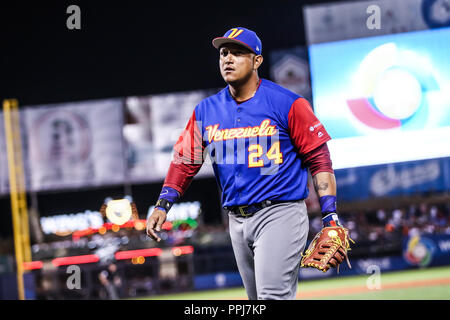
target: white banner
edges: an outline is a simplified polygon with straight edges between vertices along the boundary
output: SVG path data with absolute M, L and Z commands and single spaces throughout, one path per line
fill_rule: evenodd
M 129 121 L 124 128 L 124 136 L 127 143 L 128 157 L 128 178 L 130 182 L 139 182 L 160 181 L 164 179 L 173 156 L 173 147 L 186 125 L 193 112 L 196 105 L 203 99 L 219 90 L 198 90 L 198 91 L 153 95 L 145 97 L 129 97 L 126 101 L 126 111 Z M 207 162 L 203 166 L 197 176 L 213 176 L 212 166 Z
M 122 105 L 122 100 L 116 99 L 89 101 L 40 106 L 35 106 L 24 110 L 29 155 L 28 159 L 31 172 L 31 189 L 37 191 L 119 184 L 123 183 L 125 174 L 122 129 L 123 124 Z
M 450 12 L 447 0 L 372 0 L 370 1 L 354 1 L 323 4 L 304 7 L 304 17 L 307 40 L 307 44 L 312 44 L 358 38 L 377 36 L 389 34 L 408 32 L 423 30 L 431 28 L 450 26 Z

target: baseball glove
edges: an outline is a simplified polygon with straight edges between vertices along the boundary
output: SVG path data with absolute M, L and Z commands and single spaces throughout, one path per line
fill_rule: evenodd
M 302 256 L 301 267 L 311 267 L 316 268 L 324 272 L 328 271 L 332 267 L 336 267 L 339 274 L 339 266 L 345 258 L 350 269 L 351 267 L 347 254 L 350 249 L 350 241 L 354 243 L 354 241 L 348 236 L 348 229 L 340 226 L 334 227 L 325 227 L 318 233 L 316 235 L 305 252 Z

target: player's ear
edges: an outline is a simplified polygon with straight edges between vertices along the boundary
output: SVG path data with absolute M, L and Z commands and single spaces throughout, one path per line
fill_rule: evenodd
M 255 55 L 254 58 L 254 64 L 253 66 L 254 70 L 257 70 L 262 63 L 263 61 L 263 56 L 261 55 Z

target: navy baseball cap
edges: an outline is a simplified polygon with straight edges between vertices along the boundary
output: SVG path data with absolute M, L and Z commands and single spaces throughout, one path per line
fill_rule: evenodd
M 214 38 L 212 41 L 213 46 L 218 49 L 224 44 L 229 43 L 233 43 L 244 46 L 253 52 L 258 55 L 262 54 L 262 45 L 261 41 L 254 31 L 241 27 L 237 27 L 229 30 L 221 37 Z

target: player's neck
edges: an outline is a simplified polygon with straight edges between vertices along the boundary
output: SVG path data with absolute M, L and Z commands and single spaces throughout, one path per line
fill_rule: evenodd
M 233 98 L 236 102 L 242 102 L 251 99 L 255 94 L 259 86 L 260 82 L 260 78 L 256 75 L 252 76 L 249 80 L 244 83 L 240 84 L 231 84 L 230 82 L 229 87 L 230 93 Z

